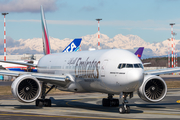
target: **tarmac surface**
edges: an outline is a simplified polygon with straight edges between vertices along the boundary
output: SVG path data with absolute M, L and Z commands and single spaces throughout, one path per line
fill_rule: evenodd
M 160 77 L 161 77 L 166 81 L 180 81 L 180 75 L 160 75 Z
M 0 86 L 11 86 L 12 82 L 13 81 L 0 81 Z
M 132 111 L 128 114 L 119 114 L 119 107 L 102 107 L 102 99 L 107 97 L 107 94 L 95 93 L 74 93 L 58 95 L 50 95 L 46 96 L 52 100 L 52 107 L 47 107 L 39 108 L 35 106 L 35 102 L 27 104 L 28 103 L 20 103 L 11 95 L 4 96 L 0 96 L 0 119 L 8 120 L 9 119 L 19 120 L 24 119 L 28 120 L 41 119 L 45 120 L 49 119 L 56 120 L 65 120 L 63 119 L 70 120 L 95 120 L 104 119 L 131 120 L 143 119 L 144 120 L 149 119 L 147 120 L 162 119 L 175 119 L 180 120 L 180 89 L 168 89 L 168 93 L 164 100 L 158 103 L 151 103 L 141 100 L 137 94 L 134 94 L 134 97 L 132 99 L 128 99 L 129 103 L 128 104 Z M 178 76 L 173 76 L 161 76 L 165 81 L 174 80 L 180 80 Z M 12 82 L 4 81 L 5 82 L 0 82 L 0 86 L 10 86 Z M 114 96 L 114 98 L 119 98 L 119 96 Z M 120 103 L 122 103 L 122 99 L 120 99 Z
M 128 104 L 131 108 L 131 112 L 128 114 L 120 114 L 119 111 L 119 107 L 103 107 L 101 102 L 102 98 L 106 98 L 107 96 L 106 94 L 94 93 L 75 93 L 63 95 L 59 95 L 47 96 L 47 98 L 49 97 L 52 101 L 52 107 L 46 107 L 40 108 L 36 107 L 34 102 L 32 103 L 27 104 L 25 103 L 21 103 L 16 100 L 11 96 L 2 98 L 0 100 L 0 119 L 4 119 L 4 120 L 13 118 L 14 120 L 19 119 L 24 119 L 28 120 L 35 119 L 45 119 L 43 120 L 50 119 L 57 120 L 66 119 L 70 120 L 83 119 L 89 120 L 92 119 L 115 119 L 122 120 L 120 119 L 126 120 L 149 119 L 180 119 L 180 89 L 169 89 L 167 95 L 164 100 L 158 103 L 151 103 L 145 102 L 139 98 L 137 94 L 134 94 L 134 97 L 132 99 L 128 99 L 129 103 Z M 118 98 L 118 96 L 114 96 L 114 98 Z M 122 102 L 121 98 L 120 100 L 120 104 Z

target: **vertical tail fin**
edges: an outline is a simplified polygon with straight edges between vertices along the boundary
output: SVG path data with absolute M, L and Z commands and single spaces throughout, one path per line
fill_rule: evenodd
M 81 43 L 82 38 L 77 38 L 73 40 L 62 52 L 71 52 L 75 51 L 76 52 L 78 50 Z
M 46 22 L 43 10 L 43 8 L 41 5 L 41 19 L 42 29 L 42 33 L 43 45 L 44 53 L 45 55 L 50 54 L 51 54 L 51 50 L 50 45 L 48 33 L 47 29 Z
M 137 55 L 140 60 L 144 49 L 144 47 L 140 47 L 135 53 L 135 55 Z

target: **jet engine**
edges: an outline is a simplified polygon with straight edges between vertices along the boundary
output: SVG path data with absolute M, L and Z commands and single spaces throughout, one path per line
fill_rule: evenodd
M 149 75 L 145 76 L 144 80 L 138 91 L 138 93 L 139 97 L 145 101 L 150 102 L 158 102 L 162 100 L 166 95 L 167 91 L 167 86 L 165 82 L 161 77 L 152 75 Z
M 20 76 L 14 80 L 14 81 L 11 86 L 11 91 L 14 97 L 21 102 L 29 103 L 35 101 L 39 96 L 41 92 L 41 85 L 39 81 L 34 77 L 30 75 L 22 75 Z

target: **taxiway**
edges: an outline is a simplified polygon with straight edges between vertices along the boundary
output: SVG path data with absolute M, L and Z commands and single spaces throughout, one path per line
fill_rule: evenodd
M 128 104 L 131 108 L 131 113 L 129 114 L 120 114 L 118 110 L 119 110 L 118 107 L 103 107 L 101 102 L 102 98 L 108 97 L 105 95 L 107 94 L 93 93 L 74 93 L 63 95 L 57 95 L 49 96 L 52 101 L 52 107 L 48 107 L 40 108 L 36 107 L 34 102 L 29 104 L 19 102 L 12 97 L 4 98 L 5 99 L 0 99 L 0 119 L 5 118 L 11 117 L 16 118 L 22 118 L 26 117 L 26 119 L 39 118 L 48 119 L 46 118 L 57 119 L 62 119 L 66 118 L 73 119 L 123 119 L 127 120 L 148 119 L 180 119 L 180 89 L 169 89 L 167 95 L 164 100 L 158 103 L 149 103 L 145 102 L 139 98 L 137 94 L 135 94 L 133 98 L 129 100 L 129 104 Z M 119 96 L 115 96 L 116 99 Z M 120 98 L 120 102 L 121 104 L 121 100 Z

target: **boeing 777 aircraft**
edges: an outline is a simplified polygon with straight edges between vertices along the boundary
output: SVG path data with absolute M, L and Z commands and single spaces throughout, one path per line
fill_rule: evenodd
M 180 68 L 167 69 L 151 71 L 144 71 L 142 62 L 136 55 L 126 50 L 118 49 L 109 49 L 89 51 L 69 52 L 62 53 L 50 54 L 50 49 L 45 48 L 47 55 L 46 55 L 40 59 L 37 65 L 31 64 L 24 64 L 33 67 L 37 67 L 38 73 L 24 72 L 16 72 L 12 71 L 0 70 L 0 75 L 8 75 L 17 77 L 12 84 L 11 88 L 13 94 L 15 98 L 21 102 L 28 103 L 36 101 L 36 106 L 43 107 L 51 106 L 51 100 L 45 98 L 49 91 L 55 87 L 59 89 L 74 92 L 98 92 L 107 94 L 107 98 L 102 99 L 102 106 L 119 106 L 119 100 L 113 98 L 113 95 L 120 95 L 122 98 L 122 104 L 119 109 L 120 113 L 130 113 L 130 107 L 126 104 L 128 103 L 127 99 L 128 95 L 132 99 L 134 91 L 137 91 L 140 98 L 148 102 L 158 102 L 162 100 L 166 95 L 167 91 L 167 87 L 165 81 L 157 75 L 180 71 Z M 45 20 L 42 6 L 41 5 L 42 22 L 44 23 Z M 46 92 L 47 84 L 51 84 L 51 88 Z M 48 38 L 46 31 L 43 38 Z M 43 30 L 46 30 L 43 23 L 42 25 Z

